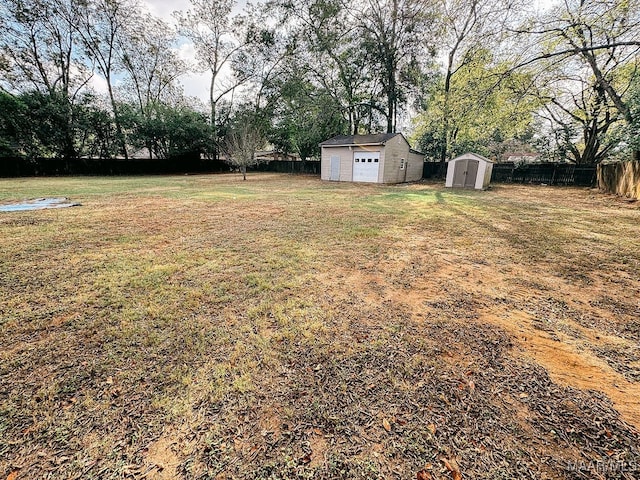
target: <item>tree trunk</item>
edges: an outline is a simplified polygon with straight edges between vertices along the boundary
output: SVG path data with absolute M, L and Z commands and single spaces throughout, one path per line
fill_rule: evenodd
M 388 106 L 387 117 L 387 133 L 394 133 L 395 128 L 394 127 L 395 107 L 394 94 L 392 90 L 396 88 L 389 85 L 389 91 L 387 97 Z
M 241 165 L 240 170 L 243 175 L 243 181 L 246 181 L 246 166 L 242 166 Z
M 449 53 L 449 57 L 447 71 L 445 78 L 444 91 L 443 120 L 442 118 L 442 143 L 440 159 L 442 163 L 447 160 L 449 145 L 449 102 L 451 83 L 451 79 L 453 75 L 452 69 L 454 60 L 455 50 L 454 50 Z
M 107 79 L 108 91 L 114 116 L 114 121 L 119 142 L 125 159 L 128 159 L 128 155 L 126 143 L 122 129 L 121 123 L 112 87 L 111 82 L 110 76 L 110 72 L 108 72 Z
M 210 111 L 211 119 L 210 117 L 211 127 L 211 137 L 213 158 L 214 162 L 218 160 L 217 136 L 216 121 L 216 102 L 214 96 L 214 91 L 216 76 L 216 72 L 212 68 L 212 76 L 210 84 L 210 88 L 209 92 L 210 98 Z

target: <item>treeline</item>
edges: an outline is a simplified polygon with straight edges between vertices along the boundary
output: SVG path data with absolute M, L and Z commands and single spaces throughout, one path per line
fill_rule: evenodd
M 119 115 L 116 123 L 111 109 L 102 108 L 93 95 L 84 94 L 80 102 L 72 103 L 56 92 L 49 94 L 32 91 L 14 95 L 0 92 L 0 123 L 3 135 L 0 139 L 0 157 L 24 156 L 31 158 L 53 157 L 58 158 L 110 158 L 131 156 L 162 159 L 192 157 L 198 158 L 209 150 L 210 129 L 206 116 L 186 106 L 170 105 L 160 102 L 147 104 L 144 112 L 129 103 L 117 104 Z
M 544 160 L 591 164 L 616 156 L 627 156 L 640 147 L 640 85 L 638 69 L 640 46 L 640 4 L 619 0 L 563 0 L 540 12 L 521 0 L 267 0 L 236 13 L 234 0 L 191 0 L 186 10 L 175 13 L 171 26 L 147 12 L 134 0 L 0 0 L 0 155 L 61 158 L 145 156 L 164 159 L 188 156 L 230 160 L 243 169 L 254 160 L 253 152 L 267 144 L 305 159 L 318 155 L 318 143 L 335 134 L 410 131 L 414 144 L 434 160 L 442 160 L 470 150 L 495 158 L 511 153 L 539 152 Z M 209 94 L 206 101 L 185 97 L 180 79 L 193 72 L 207 73 Z M 190 61 L 178 52 L 189 50 L 196 52 Z

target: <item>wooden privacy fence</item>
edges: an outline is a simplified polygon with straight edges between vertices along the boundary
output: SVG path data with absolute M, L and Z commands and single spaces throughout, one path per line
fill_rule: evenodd
M 250 169 L 256 171 L 268 172 L 291 173 L 320 175 L 321 166 L 321 162 L 316 160 L 298 161 L 275 160 L 267 163 L 261 163 Z
M 602 191 L 640 200 L 640 161 L 629 161 L 598 165 L 597 174 L 598 186 Z
M 446 176 L 446 170 L 447 166 L 446 162 L 425 162 L 423 166 L 423 178 L 428 179 L 444 179 Z
M 594 186 L 596 182 L 596 166 L 592 165 L 586 166 L 571 164 L 545 163 L 535 164 L 528 164 L 517 166 L 512 163 L 504 163 L 500 164 L 494 164 L 491 180 L 496 182 L 519 183 L 534 183 L 552 185 Z
M 103 175 L 107 176 L 161 174 L 190 173 L 220 172 L 229 171 L 229 166 L 222 162 L 196 158 L 156 159 L 99 159 L 77 158 L 62 159 L 54 158 L 33 158 L 0 158 L 0 177 L 58 176 L 81 175 Z
M 596 186 L 596 167 L 592 165 L 588 166 L 583 166 L 572 164 L 546 163 L 517 165 L 513 163 L 499 163 L 493 165 L 491 181 L 509 183 L 533 183 L 555 185 Z M 423 178 L 444 179 L 446 175 L 447 166 L 446 162 L 426 162 L 423 169 Z
M 221 160 L 217 161 L 197 158 L 151 159 L 97 159 L 75 158 L 66 159 L 48 158 L 40 158 L 34 159 L 6 157 L 0 159 L 0 177 L 60 176 L 79 175 L 102 175 L 106 176 L 133 175 L 173 174 L 184 173 L 214 173 L 231 171 L 231 167 Z M 249 170 L 268 172 L 320 174 L 320 161 L 273 161 L 261 164 Z

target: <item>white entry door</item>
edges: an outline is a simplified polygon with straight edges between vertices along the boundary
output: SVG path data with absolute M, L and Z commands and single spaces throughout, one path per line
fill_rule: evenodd
M 380 152 L 354 152 L 353 169 L 353 182 L 378 182 L 379 167 L 380 163 L 379 160 L 380 156 Z

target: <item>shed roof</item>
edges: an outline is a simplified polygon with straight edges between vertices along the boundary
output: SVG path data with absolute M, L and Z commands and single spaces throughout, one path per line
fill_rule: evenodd
M 380 133 L 378 134 L 356 135 L 338 135 L 320 143 L 320 146 L 337 146 L 360 145 L 383 145 L 388 141 L 401 133 Z
M 481 155 L 475 153 L 469 152 L 448 160 L 445 162 L 449 162 L 454 161 L 460 159 L 470 159 L 481 160 L 490 163 L 496 163 L 496 162 Z
M 417 150 L 413 149 L 402 133 L 377 133 L 379 134 L 356 135 L 338 135 L 318 144 L 322 147 L 356 146 L 373 145 L 385 145 L 387 141 L 399 135 L 404 139 L 409 148 L 410 153 L 424 156 L 424 153 Z

